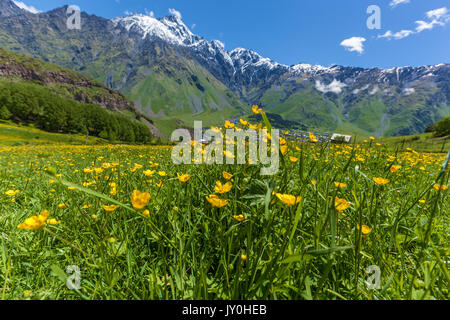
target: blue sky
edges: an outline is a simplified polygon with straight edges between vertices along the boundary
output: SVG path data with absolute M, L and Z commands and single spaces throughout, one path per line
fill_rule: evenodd
M 287 65 L 296 64 L 302 62 L 327 66 L 334 64 L 349 66 L 387 68 L 410 65 L 415 66 L 445 63 L 450 63 L 450 2 L 446 0 L 247 0 L 229 0 L 223 1 L 204 0 L 20 0 L 42 11 L 47 11 L 66 4 L 79 6 L 83 11 L 107 18 L 126 15 L 125 11 L 145 13 L 152 11 L 157 18 L 169 14 L 169 9 L 174 8 L 180 12 L 183 20 L 194 32 L 209 40 L 217 39 L 223 42 L 228 50 L 238 47 L 242 47 L 254 50 L 263 56 Z M 377 5 L 381 11 L 381 29 L 368 29 L 366 21 L 370 16 L 366 9 L 371 5 Z

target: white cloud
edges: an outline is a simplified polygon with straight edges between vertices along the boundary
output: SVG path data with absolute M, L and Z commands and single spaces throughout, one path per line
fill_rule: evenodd
M 340 45 L 346 48 L 347 50 L 352 52 L 355 51 L 361 54 L 362 53 L 364 52 L 364 48 L 363 43 L 364 41 L 365 43 L 366 39 L 362 37 L 352 37 L 347 39 L 346 39 L 341 42 Z
M 385 34 L 377 36 L 379 37 L 377 38 L 382 38 L 393 39 L 397 40 L 402 39 L 409 36 L 415 32 L 411 30 L 402 30 L 398 32 L 394 33 L 390 30 L 388 30 Z
M 419 25 L 416 27 L 416 31 L 419 32 L 421 32 L 425 30 L 432 30 L 435 25 L 439 25 L 443 26 L 444 24 L 444 23 L 437 20 L 434 20 L 430 22 L 420 21 L 416 21 L 415 23 Z
M 183 18 L 182 17 L 181 13 L 175 9 L 171 8 L 170 7 L 169 12 L 170 14 L 178 18 L 179 19 Z
M 445 7 L 437 9 L 428 11 L 426 14 L 429 19 L 435 19 L 439 20 L 440 18 L 445 17 L 448 13 L 448 9 Z
M 392 7 L 395 7 L 401 4 L 411 3 L 410 2 L 410 0 L 392 0 L 389 5 Z
M 347 86 L 346 85 L 335 79 L 328 85 L 324 84 L 323 84 L 318 80 L 316 80 L 316 82 L 315 86 L 317 90 L 324 93 L 331 92 L 338 94 L 340 94 L 341 93 L 343 88 Z
M 18 7 L 22 9 L 32 13 L 35 14 L 42 12 L 42 11 L 39 10 L 32 6 L 29 6 L 24 3 L 20 1 L 17 1 L 13 0 L 14 4 Z
M 154 12 L 153 11 L 149 11 L 146 7 L 144 10 L 145 14 L 149 16 L 154 18 L 155 16 Z
M 402 39 L 411 35 L 419 33 L 425 30 L 431 30 L 437 25 L 441 26 L 445 26 L 450 21 L 450 17 L 449 10 L 445 7 L 436 9 L 426 12 L 426 16 L 432 21 L 425 21 L 421 20 L 415 21 L 416 25 L 415 31 L 409 30 L 404 30 L 394 33 L 390 30 L 383 34 L 378 36 L 378 38 L 382 38 L 393 39 L 397 40 Z

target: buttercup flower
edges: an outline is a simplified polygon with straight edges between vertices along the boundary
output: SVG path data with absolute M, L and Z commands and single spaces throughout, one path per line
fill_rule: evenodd
M 181 174 L 177 173 L 178 178 L 180 182 L 185 183 L 188 181 L 189 181 L 190 177 L 190 175 L 189 174 L 185 174 L 179 175 Z
M 350 207 L 350 204 L 347 200 L 336 197 L 335 200 L 335 207 L 337 211 L 341 213 Z
M 435 184 L 433 187 L 435 190 L 440 191 L 444 191 L 448 189 L 448 187 L 444 185 Z
M 224 171 L 223 174 L 224 179 L 229 180 L 233 177 L 233 175 L 229 173 Z
M 209 195 L 211 196 L 207 196 L 206 199 L 213 207 L 221 208 L 227 205 L 228 203 L 228 201 L 224 199 L 219 198 L 217 195 Z
M 256 114 L 260 114 L 262 113 L 262 109 L 260 109 L 257 105 L 253 105 L 252 110 L 253 113 Z
M 134 190 L 131 196 L 131 200 L 133 208 L 136 210 L 142 210 L 148 203 L 150 199 L 151 195 L 148 193 L 141 193 L 140 191 L 136 190 Z
M 241 222 L 245 220 L 245 217 L 241 214 L 239 215 L 234 215 L 233 218 L 239 222 Z
M 283 203 L 289 206 L 293 206 L 299 203 L 302 199 L 302 197 L 300 196 L 292 196 L 294 195 L 275 193 L 276 197 Z
M 361 233 L 364 235 L 367 235 L 371 233 L 371 228 L 366 225 L 363 225 L 362 228 L 359 227 L 361 226 L 357 225 L 357 230 L 360 230 L 361 229 Z
M 373 180 L 377 185 L 382 186 L 383 186 L 389 183 L 391 181 L 389 180 L 384 178 L 378 177 L 374 177 Z
M 45 226 L 46 225 L 46 221 L 49 215 L 49 211 L 45 210 L 40 213 L 39 216 L 33 216 L 29 218 L 26 219 L 24 223 L 18 225 L 19 230 L 20 229 L 29 230 L 36 230 L 41 228 Z
M 17 195 L 20 191 L 18 190 L 13 191 L 15 190 L 8 190 L 10 191 L 6 191 L 5 194 L 11 197 L 13 197 Z
M 338 182 L 334 182 L 335 187 L 338 188 L 342 189 L 343 188 L 347 187 L 347 184 Z
M 106 212 L 110 213 L 115 211 L 119 206 L 117 205 L 112 205 L 106 206 L 108 205 L 103 205 L 102 207 Z
M 215 187 L 215 192 L 220 194 L 224 194 L 230 192 L 232 188 L 232 183 L 230 182 L 225 183 L 227 184 L 223 184 L 219 181 L 217 181 Z
M 316 136 L 312 133 L 310 131 L 309 136 L 310 143 L 311 142 L 315 143 L 318 142 L 318 140 Z

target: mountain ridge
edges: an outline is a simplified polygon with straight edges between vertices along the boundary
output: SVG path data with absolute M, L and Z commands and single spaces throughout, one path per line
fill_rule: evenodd
M 191 31 L 178 16 L 172 15 L 160 18 L 140 14 L 108 19 L 82 13 L 83 36 L 74 30 L 67 30 L 64 24 L 66 15 L 63 7 L 45 13 L 20 15 L 15 17 L 17 29 L 7 26 L 13 22 L 10 17 L 1 17 L 0 22 L 0 45 L 17 52 L 21 52 L 44 59 L 80 72 L 122 92 L 134 101 L 140 110 L 149 116 L 159 118 L 196 119 L 207 118 L 214 122 L 248 113 L 250 104 L 259 104 L 287 119 L 300 121 L 308 127 L 321 129 L 346 131 L 383 136 L 420 133 L 430 124 L 450 114 L 449 64 L 415 67 L 399 67 L 390 69 L 349 67 L 335 65 L 328 67 L 303 63 L 287 66 L 263 57 L 256 52 L 245 48 L 237 48 L 227 51 L 223 43 L 217 40 L 209 41 Z M 21 30 L 25 24 L 27 30 Z

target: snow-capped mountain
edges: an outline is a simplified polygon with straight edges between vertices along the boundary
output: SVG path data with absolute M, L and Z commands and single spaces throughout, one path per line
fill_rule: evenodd
M 151 117 L 182 118 L 183 114 L 191 113 L 200 117 L 204 113 L 215 113 L 218 120 L 245 113 L 245 105 L 261 103 L 268 111 L 311 127 L 333 130 L 343 127 L 377 136 L 419 133 L 428 125 L 450 113 L 450 64 L 418 67 L 401 67 L 389 69 L 347 67 L 334 65 L 328 67 L 303 63 L 287 66 L 262 56 L 255 51 L 243 48 L 227 49 L 223 43 L 217 40 L 208 40 L 192 32 L 177 14 L 159 18 L 149 15 L 137 14 L 111 19 L 107 19 L 82 13 L 82 31 L 66 30 L 67 7 L 59 8 L 48 12 L 32 14 L 8 0 L 0 0 L 0 46 L 10 50 L 23 53 L 70 68 L 101 81 L 112 88 L 120 90 L 131 98 L 141 110 Z

